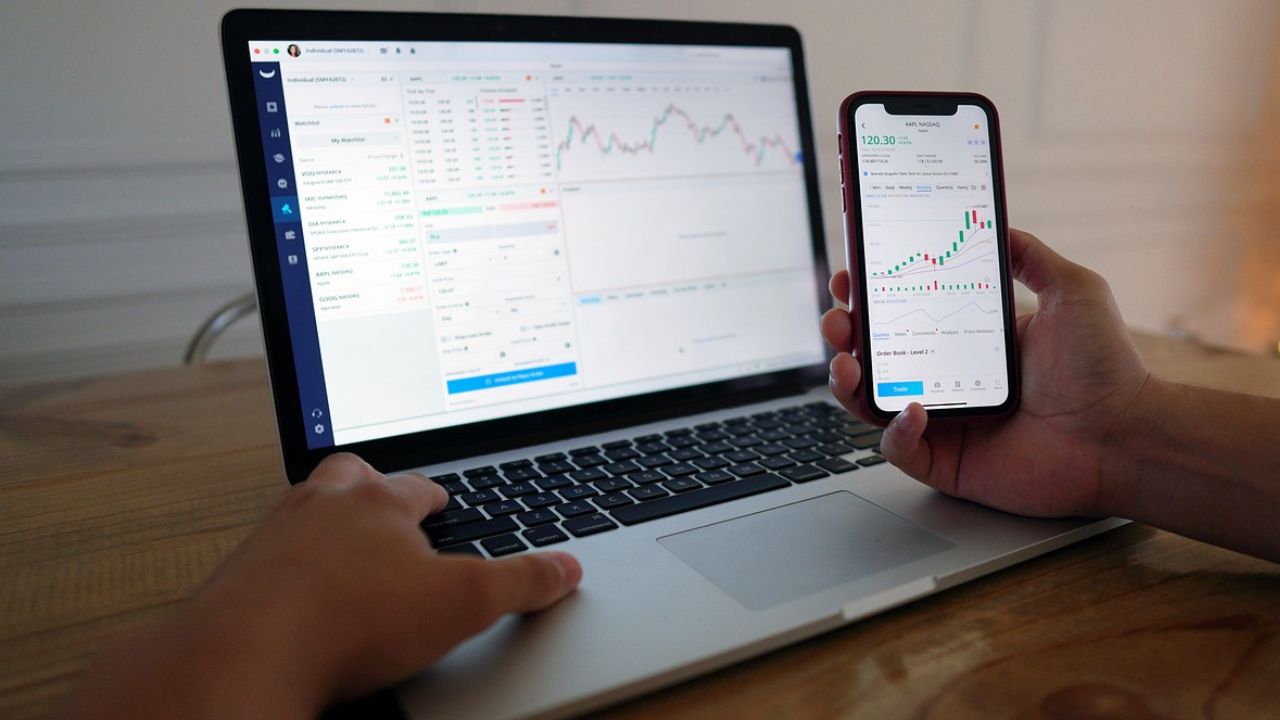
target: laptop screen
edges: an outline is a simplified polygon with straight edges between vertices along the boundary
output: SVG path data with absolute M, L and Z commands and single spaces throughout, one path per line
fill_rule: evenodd
M 322 448 L 812 365 L 824 359 L 816 328 L 819 306 L 792 62 L 787 48 L 574 43 L 413 42 L 317 42 L 285 40 L 248 43 L 287 314 L 308 446 Z

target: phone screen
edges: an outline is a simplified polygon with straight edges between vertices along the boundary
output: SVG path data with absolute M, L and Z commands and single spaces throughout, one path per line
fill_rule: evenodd
M 862 237 L 860 262 L 868 320 L 866 329 L 875 406 L 893 413 L 916 401 L 931 409 L 976 410 L 1001 406 L 1010 399 L 1010 370 L 1004 279 L 1003 216 L 994 168 L 995 133 L 985 108 L 961 103 L 953 114 L 910 115 L 889 112 L 882 103 L 856 106 L 848 144 L 855 154 Z

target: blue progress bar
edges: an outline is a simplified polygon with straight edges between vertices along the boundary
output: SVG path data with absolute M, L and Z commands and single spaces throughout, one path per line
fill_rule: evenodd
M 572 362 L 536 368 L 524 369 L 451 380 L 447 382 L 447 393 L 454 394 L 562 377 L 576 375 L 576 363 Z
M 907 396 L 923 395 L 924 391 L 924 386 L 923 381 L 907 381 L 905 382 L 893 382 L 879 383 L 877 387 L 878 395 L 882 397 Z

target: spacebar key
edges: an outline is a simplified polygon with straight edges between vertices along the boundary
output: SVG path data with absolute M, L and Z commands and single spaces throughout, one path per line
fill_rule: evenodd
M 768 474 L 748 478 L 703 489 L 645 502 L 616 509 L 611 513 L 614 518 L 626 525 L 632 525 L 785 487 L 791 483 L 776 475 Z
M 433 526 L 426 529 L 433 546 L 437 548 L 458 543 L 471 541 L 495 535 L 513 532 L 520 528 L 510 517 L 501 517 L 492 519 L 451 526 Z

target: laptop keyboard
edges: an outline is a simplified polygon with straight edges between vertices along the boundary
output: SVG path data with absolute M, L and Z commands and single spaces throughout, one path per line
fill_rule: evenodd
M 790 486 L 884 462 L 878 453 L 881 429 L 854 419 L 832 404 L 816 402 L 740 417 L 533 457 L 432 477 L 451 494 L 447 508 L 423 521 L 423 527 L 439 553 L 462 553 L 498 557 L 605 532 Z M 851 462 L 841 456 L 860 450 L 877 452 Z

